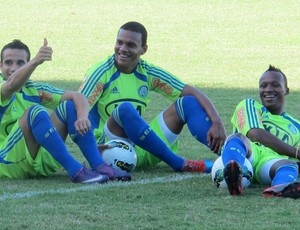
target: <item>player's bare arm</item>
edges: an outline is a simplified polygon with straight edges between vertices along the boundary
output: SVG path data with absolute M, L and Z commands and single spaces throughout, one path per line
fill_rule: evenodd
M 279 154 L 291 157 L 295 157 L 296 152 L 296 148 L 284 142 L 278 138 L 267 131 L 263 129 L 255 128 L 257 129 L 252 129 L 248 131 L 247 136 L 252 142 L 258 142 L 265 146 L 270 148 L 272 149 Z
M 52 52 L 53 54 L 52 48 L 48 46 L 48 42 L 46 38 L 45 37 L 43 46 L 39 49 L 39 51 L 35 57 L 30 61 L 23 66 L 8 77 L 7 81 L 3 86 L 2 91 L 2 95 L 1 95 L 3 99 L 7 99 L 11 98 L 13 94 L 17 91 L 27 82 L 31 75 L 38 65 L 42 64 L 45 61 L 51 61 L 52 59 Z

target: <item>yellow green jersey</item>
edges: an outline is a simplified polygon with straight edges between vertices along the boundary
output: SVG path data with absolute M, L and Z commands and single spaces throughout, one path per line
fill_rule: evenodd
M 233 131 L 242 133 L 246 136 L 249 130 L 254 128 L 258 128 L 263 129 L 269 132 L 283 141 L 288 144 L 295 147 L 300 143 L 300 122 L 296 119 L 285 112 L 279 115 L 274 115 L 269 112 L 268 109 L 256 101 L 252 99 L 246 99 L 239 103 L 235 111 L 231 120 L 233 127 Z M 265 146 L 257 142 L 251 142 L 252 152 L 252 165 L 254 169 L 254 177 L 256 181 L 262 183 L 260 176 L 260 172 L 264 165 L 272 160 L 288 159 L 295 160 L 294 158 L 289 158 L 288 156 L 282 155 L 276 152 L 272 149 Z
M 41 83 L 37 83 L 30 80 L 17 92 L 9 99 L 2 99 L 1 94 L 2 86 L 5 82 L 5 81 L 0 74 L 0 142 L 1 144 L 10 132 L 12 128 L 17 121 L 24 113 L 29 107 L 36 104 L 40 104 L 48 108 L 53 110 L 60 102 L 61 97 L 64 92 L 63 90 L 54 87 L 47 84 Z
M 300 140 L 300 121 L 291 116 L 285 112 L 279 115 L 274 115 L 269 112 L 265 107 L 256 101 L 252 99 L 246 99 L 239 103 L 235 111 L 231 120 L 233 127 L 233 131 L 242 133 L 246 136 L 248 131 L 251 129 L 256 128 L 264 129 L 283 141 L 288 144 L 295 147 L 299 144 Z
M 115 59 L 113 54 L 103 61 L 96 64 L 89 69 L 86 74 L 85 79 L 79 90 L 89 101 L 91 111 L 90 114 L 90 118 L 94 128 L 94 133 L 98 142 L 101 143 L 104 141 L 103 132 L 103 128 L 105 123 L 114 109 L 121 103 L 125 101 L 132 103 L 140 114 L 143 115 L 148 105 L 150 98 L 149 92 L 153 91 L 163 95 L 171 101 L 175 101 L 180 95 L 186 84 L 170 73 L 160 68 L 141 59 L 139 61 L 132 73 L 128 74 L 123 73 L 118 70 L 115 64 Z

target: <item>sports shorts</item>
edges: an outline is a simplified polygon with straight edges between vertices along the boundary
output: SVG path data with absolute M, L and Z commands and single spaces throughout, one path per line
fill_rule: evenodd
M 255 143 L 251 143 L 252 149 L 253 159 L 252 164 L 254 171 L 254 178 L 257 182 L 262 183 L 259 179 L 260 170 L 261 170 L 264 164 L 271 160 L 278 159 L 278 160 L 283 159 L 287 159 L 292 160 L 287 156 L 281 155 L 277 153 L 271 149 L 262 145 L 257 144 Z
M 49 176 L 55 173 L 61 166 L 44 148 L 40 148 L 35 159 L 32 158 L 26 145 L 25 139 L 22 131 L 17 122 L 16 122 L 13 127 L 11 131 L 4 141 L 0 145 L 0 177 L 15 178 L 17 179 L 28 178 L 43 176 Z

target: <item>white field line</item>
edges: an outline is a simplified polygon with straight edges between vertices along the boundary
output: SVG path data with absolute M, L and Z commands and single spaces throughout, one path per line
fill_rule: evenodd
M 98 185 L 100 184 L 90 185 L 84 185 L 79 187 L 71 188 L 52 189 L 48 190 L 40 191 L 32 191 L 17 193 L 5 193 L 1 195 L 0 196 L 0 201 L 2 201 L 12 199 L 31 198 L 31 197 L 43 195 L 48 194 L 59 194 L 74 193 L 80 191 L 91 191 L 103 189 L 107 188 L 120 187 L 126 187 L 134 185 L 139 185 L 159 183 L 163 183 L 176 182 L 191 179 L 191 178 L 202 177 L 208 176 L 210 174 L 199 174 L 193 173 L 195 174 L 177 174 L 172 176 L 162 177 L 153 178 L 127 182 L 115 182 L 104 184 Z

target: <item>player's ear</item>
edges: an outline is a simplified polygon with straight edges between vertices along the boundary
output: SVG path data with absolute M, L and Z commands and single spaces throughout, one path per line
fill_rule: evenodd
M 146 45 L 142 47 L 142 50 L 141 55 L 143 55 L 147 52 L 148 46 L 149 45 Z
M 287 86 L 286 89 L 285 95 L 288 95 L 290 90 L 289 89 Z

